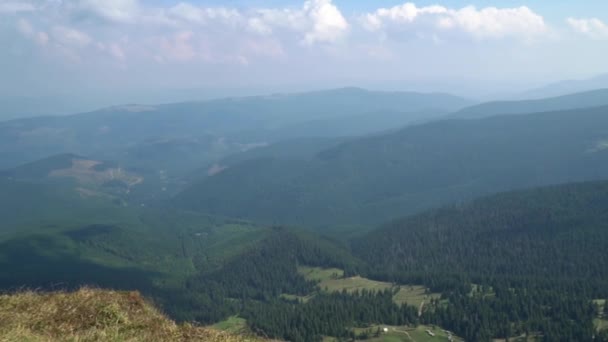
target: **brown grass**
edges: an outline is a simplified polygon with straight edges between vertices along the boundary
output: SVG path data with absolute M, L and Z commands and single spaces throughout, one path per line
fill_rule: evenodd
M 44 342 L 59 341 L 63 342 L 116 341 L 142 342 L 185 341 L 231 342 L 260 341 L 256 338 L 239 336 L 206 328 L 196 327 L 189 324 L 179 325 L 170 320 L 151 305 L 137 292 L 122 292 L 87 288 L 83 288 L 75 292 L 57 292 L 47 293 L 31 291 L 5 295 L 0 295 L 0 342 Z

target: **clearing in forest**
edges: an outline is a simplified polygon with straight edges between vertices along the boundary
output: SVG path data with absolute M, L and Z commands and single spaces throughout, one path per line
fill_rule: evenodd
M 441 294 L 435 293 L 429 293 L 425 287 L 417 285 L 398 285 L 386 282 L 382 282 L 369 279 L 358 276 L 343 278 L 344 271 L 336 268 L 325 269 L 317 267 L 307 267 L 303 266 L 298 268 L 298 272 L 303 275 L 306 279 L 319 281 L 319 288 L 323 291 L 332 292 L 336 292 L 345 290 L 350 292 L 366 290 L 371 291 L 380 291 L 399 288 L 398 292 L 394 295 L 393 300 L 398 304 L 407 304 L 419 308 L 422 302 L 427 303 L 434 298 L 439 298 Z

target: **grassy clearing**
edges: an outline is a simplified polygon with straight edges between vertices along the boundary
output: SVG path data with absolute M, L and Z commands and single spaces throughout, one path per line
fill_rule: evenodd
M 438 327 L 432 326 L 426 326 L 422 325 L 410 330 L 403 330 L 410 334 L 411 338 L 409 341 L 423 342 L 440 341 L 449 341 L 448 337 L 448 333 L 447 333 L 442 329 Z M 431 331 L 436 336 L 430 336 L 427 332 L 427 330 Z M 455 336 L 454 341 L 463 341 L 463 340 Z
M 298 300 L 299 301 L 303 303 L 306 303 L 310 300 L 316 296 L 313 294 L 306 296 L 301 296 L 289 294 L 281 294 L 280 297 L 287 300 L 292 301 Z
M 342 278 L 344 274 L 343 270 L 336 268 L 327 268 L 327 269 L 316 267 L 312 267 L 302 266 L 298 268 L 298 272 L 303 275 L 306 279 L 311 280 L 322 281 L 334 279 Z
M 415 328 L 403 326 L 404 327 L 397 327 L 380 325 L 378 326 L 373 326 L 369 328 L 354 328 L 355 333 L 359 333 L 369 329 L 373 332 L 375 332 L 377 328 L 383 329 L 384 328 L 388 328 L 388 332 L 382 332 L 379 337 L 372 337 L 366 340 L 359 340 L 357 341 L 376 342 L 440 342 L 449 341 L 448 334 L 444 330 L 437 327 L 422 325 Z M 337 342 L 338 340 L 332 337 L 326 337 L 323 342 Z M 463 340 L 455 336 L 454 337 L 453 341 L 462 342 Z M 427 330 L 431 331 L 436 336 L 432 336 L 427 333 Z
M 306 279 L 319 281 L 319 287 L 322 291 L 333 292 L 345 290 L 351 292 L 364 290 L 377 291 L 382 291 L 388 289 L 393 289 L 397 286 L 399 286 L 399 290 L 393 298 L 396 304 L 406 304 L 419 307 L 423 301 L 426 302 L 434 298 L 439 298 L 441 294 L 435 293 L 427 293 L 426 287 L 414 285 L 396 285 L 386 282 L 375 281 L 358 276 L 346 278 L 343 278 L 344 271 L 334 268 L 326 269 L 315 267 L 299 267 L 298 270 Z M 310 299 L 309 295 L 306 299 Z
M 233 342 L 256 341 L 256 338 L 239 336 L 207 328 L 195 327 L 189 324 L 179 325 L 170 320 L 142 298 L 138 292 L 120 292 L 85 288 L 71 293 L 63 292 L 44 293 L 26 292 L 0 296 L 0 342 L 15 342 L 28 341 L 32 342 L 71 341 L 87 342 L 100 341 L 128 341 L 133 342 L 156 341 L 188 341 Z
M 232 316 L 225 320 L 217 323 L 212 326 L 213 329 L 215 329 L 232 333 L 247 333 L 248 329 L 246 320 L 237 316 Z
M 358 276 L 346 278 L 343 278 L 344 272 L 342 270 L 335 268 L 326 269 L 317 267 L 309 267 L 303 266 L 298 268 L 298 272 L 303 275 L 306 279 L 311 280 L 319 281 L 319 286 L 322 291 L 332 292 L 346 290 L 349 292 L 359 291 L 365 289 L 379 291 L 392 288 L 394 286 L 389 283 L 376 281 Z
M 600 331 L 608 329 L 608 320 L 606 319 L 599 319 L 599 318 L 594 320 L 594 324 L 595 324 L 597 330 Z
M 533 342 L 542 341 L 543 339 L 541 335 L 531 335 L 526 338 L 525 335 L 521 335 L 523 336 L 509 338 L 508 342 Z M 493 339 L 492 342 L 506 342 L 506 339 Z
M 608 317 L 604 315 L 604 309 L 607 304 L 605 299 L 595 299 L 597 300 L 593 300 L 593 302 L 597 307 L 598 317 L 594 320 L 594 324 L 598 332 L 599 331 L 600 331 L 608 329 Z
M 423 302 L 428 303 L 432 299 L 438 299 L 441 295 L 437 293 L 427 293 L 427 289 L 422 286 L 411 286 L 405 285 L 400 287 L 399 291 L 395 295 L 393 299 L 398 304 L 404 304 L 411 305 L 416 307 L 420 307 Z
M 332 292 L 345 290 L 349 292 L 359 291 L 363 290 L 376 291 L 381 291 L 393 288 L 393 285 L 389 283 L 376 281 L 365 278 L 358 276 L 346 278 L 332 279 L 323 280 L 319 284 L 320 288 L 325 291 Z

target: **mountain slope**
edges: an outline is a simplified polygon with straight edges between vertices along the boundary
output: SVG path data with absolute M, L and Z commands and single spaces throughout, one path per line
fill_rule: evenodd
M 444 277 L 465 274 L 475 281 L 496 277 L 508 277 L 556 279 L 591 279 L 604 283 L 608 282 L 608 272 L 603 255 L 608 243 L 608 180 L 582 183 L 573 183 L 500 194 L 477 199 L 469 203 L 429 211 L 393 222 L 369 233 L 355 242 L 354 252 L 370 264 L 378 266 L 374 269 L 383 274 L 440 275 Z
M 187 324 L 179 325 L 167 318 L 149 303 L 137 292 L 121 292 L 87 288 L 83 288 L 78 291 L 69 293 L 61 292 L 42 293 L 38 292 L 24 292 L 0 295 L 0 340 L 8 342 L 30 341 L 35 342 L 60 341 L 142 341 L 167 341 L 235 342 L 258 341 L 262 340 L 254 337 L 238 336 L 206 328 L 196 327 Z
M 399 132 L 354 140 L 323 151 L 310 161 L 274 159 L 261 159 L 248 161 L 194 184 L 174 199 L 177 206 L 210 213 L 249 218 L 269 222 L 284 222 L 317 226 L 356 225 L 375 224 L 427 208 L 489 193 L 554 183 L 600 179 L 608 175 L 608 107 L 517 116 L 501 116 L 477 120 L 449 120 L 405 128 Z
M 591 78 L 579 80 L 566 80 L 557 82 L 538 88 L 527 91 L 517 96 L 521 99 L 536 99 L 556 96 L 560 96 L 573 93 L 589 91 L 595 89 L 608 88 L 608 74 L 602 74 Z
M 69 152 L 97 159 L 118 161 L 128 166 L 157 170 L 166 168 L 177 173 L 186 169 L 190 171 L 206 162 L 212 161 L 242 149 L 250 144 L 267 142 L 307 135 L 312 131 L 323 128 L 326 121 L 382 112 L 399 112 L 398 120 L 404 124 L 421 118 L 421 113 L 434 108 L 433 115 L 440 115 L 444 111 L 451 111 L 470 105 L 470 101 L 449 95 L 396 92 L 375 92 L 352 88 L 345 88 L 311 93 L 235 98 L 208 101 L 159 105 L 131 105 L 112 107 L 88 113 L 58 117 L 43 117 L 0 122 L 0 168 L 6 168 L 52 155 Z M 341 135 L 341 125 L 334 125 L 335 129 L 324 132 L 330 135 Z M 298 125 L 317 120 L 318 124 L 303 128 Z M 352 129 L 367 131 L 364 123 Z M 386 120 L 395 120 L 394 115 Z
M 565 95 L 557 97 L 539 99 L 535 100 L 509 101 L 499 101 L 484 103 L 463 109 L 450 116 L 457 118 L 478 118 L 506 114 L 523 114 L 540 112 L 544 112 L 596 107 L 608 105 L 608 89 L 599 89 L 590 91 Z
M 370 271 L 373 278 L 402 283 L 422 283 L 443 294 L 442 300 L 426 316 L 435 323 L 459 333 L 467 340 L 487 340 L 537 335 L 548 341 L 567 340 L 587 341 L 606 340 L 608 331 L 593 322 L 602 315 L 593 301 L 608 297 L 608 262 L 604 254 L 608 246 L 608 180 L 555 186 L 501 194 L 479 199 L 469 203 L 430 211 L 393 222 L 358 239 L 353 246 L 354 253 L 373 266 Z

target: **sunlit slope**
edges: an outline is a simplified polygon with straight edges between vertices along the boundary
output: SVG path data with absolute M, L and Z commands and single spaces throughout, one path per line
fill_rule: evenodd
M 83 288 L 75 292 L 23 292 L 0 295 L 0 340 L 10 342 L 28 341 L 35 342 L 68 341 L 121 341 L 146 342 L 150 341 L 167 342 L 179 341 L 232 342 L 259 341 L 257 338 L 234 335 L 207 328 L 196 327 L 188 324 L 177 324 L 165 316 L 136 292 L 124 292 L 87 288 Z

